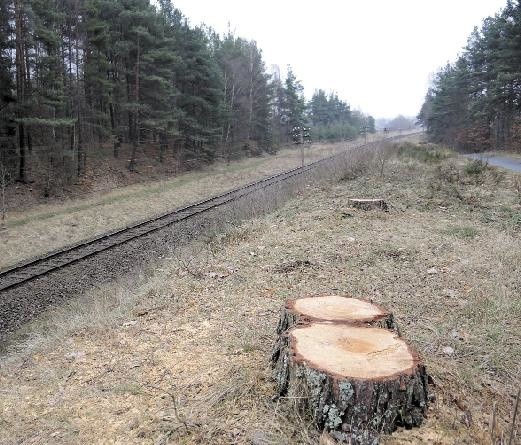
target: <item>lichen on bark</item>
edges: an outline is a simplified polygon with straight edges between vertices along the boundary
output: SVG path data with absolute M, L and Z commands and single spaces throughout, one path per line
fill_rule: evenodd
M 279 396 L 292 398 L 301 412 L 310 416 L 319 430 L 328 432 L 336 441 L 358 445 L 378 444 L 378 435 L 382 433 L 391 433 L 399 426 L 410 428 L 418 426 L 422 423 L 427 408 L 428 392 L 427 374 L 424 366 L 418 363 L 410 370 L 401 374 L 384 378 L 370 379 L 345 378 L 314 368 L 298 357 L 292 349 L 291 330 L 282 334 L 279 339 L 277 351 L 273 356 L 273 373 Z

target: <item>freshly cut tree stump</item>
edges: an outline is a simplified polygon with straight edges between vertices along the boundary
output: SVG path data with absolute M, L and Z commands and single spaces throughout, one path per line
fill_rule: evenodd
M 285 342 L 274 362 L 274 373 L 280 397 L 289 397 L 301 412 L 311 414 L 318 428 L 341 442 L 361 445 L 378 443 L 378 433 L 392 433 L 398 425 L 408 428 L 420 425 L 427 407 L 428 393 L 428 376 L 416 353 L 394 332 L 386 329 L 352 326 L 345 324 L 319 322 L 295 327 L 283 335 Z
M 388 329 L 397 329 L 392 313 L 371 302 L 356 298 L 333 295 L 309 297 L 297 299 L 287 301 L 281 315 L 277 329 L 279 335 L 296 324 L 298 324 L 321 321 L 328 321 L 338 323 L 346 323 L 354 325 L 380 327 Z
M 351 207 L 359 209 L 366 211 L 378 209 L 381 210 L 388 211 L 388 206 L 386 202 L 382 199 L 348 199 L 348 203 L 349 203 Z

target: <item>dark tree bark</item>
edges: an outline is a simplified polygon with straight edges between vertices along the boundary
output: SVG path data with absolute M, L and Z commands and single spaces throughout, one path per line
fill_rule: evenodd
M 377 444 L 379 433 L 391 433 L 399 426 L 409 428 L 418 426 L 422 423 L 428 402 L 428 376 L 416 353 L 392 331 L 386 329 L 352 326 L 344 324 L 320 322 L 296 326 L 281 336 L 282 346 L 273 358 L 273 375 L 276 382 L 279 396 L 288 398 L 304 416 L 310 415 L 317 428 L 340 442 L 355 445 Z
M 15 28 L 16 42 L 15 46 L 16 56 L 16 85 L 18 112 L 17 114 L 19 119 L 18 126 L 18 139 L 19 153 L 18 176 L 18 181 L 22 182 L 26 182 L 26 159 L 25 136 L 25 127 L 22 121 L 24 117 L 23 107 L 25 106 L 25 84 L 26 80 L 23 27 L 23 0 L 15 0 Z

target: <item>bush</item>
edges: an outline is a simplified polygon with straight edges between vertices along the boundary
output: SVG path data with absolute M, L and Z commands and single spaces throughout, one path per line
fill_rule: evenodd
M 479 159 L 476 159 L 471 161 L 466 164 L 464 170 L 467 175 L 480 175 L 484 173 L 487 169 L 488 167 L 488 163 L 483 161 Z
M 444 165 L 437 167 L 434 173 L 434 178 L 437 182 L 442 183 L 448 183 L 452 184 L 459 183 L 460 179 L 460 171 L 456 166 L 452 164 Z
M 401 143 L 395 144 L 399 156 L 403 158 L 409 158 L 426 163 L 436 163 L 452 156 L 451 150 L 432 144 L 424 144 L 420 145 L 410 142 L 403 142 Z

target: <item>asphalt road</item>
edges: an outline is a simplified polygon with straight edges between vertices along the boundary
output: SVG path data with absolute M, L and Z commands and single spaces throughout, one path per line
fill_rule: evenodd
M 474 159 L 479 159 L 491 165 L 511 170 L 517 172 L 521 172 L 521 160 L 507 157 L 497 156 L 491 156 L 484 153 L 474 153 L 463 155 L 466 157 Z

